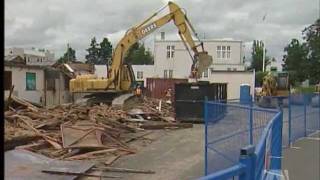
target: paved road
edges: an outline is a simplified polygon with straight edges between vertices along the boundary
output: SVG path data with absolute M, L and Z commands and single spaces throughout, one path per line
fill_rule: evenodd
M 290 180 L 319 180 L 320 178 L 320 132 L 310 137 L 304 138 L 294 143 L 292 147 L 283 150 L 283 154 L 284 158 L 282 163 L 283 171 L 286 172 L 286 170 Z
M 122 179 L 139 180 L 181 180 L 179 179 L 188 180 L 193 180 L 203 176 L 204 172 L 204 126 L 201 124 L 194 124 L 194 128 L 164 131 L 160 131 L 153 134 L 155 141 L 144 148 L 136 154 L 127 156 L 120 159 L 113 164 L 113 166 L 118 167 L 152 170 L 157 172 L 154 174 L 132 174 L 124 173 L 112 174 L 123 177 Z M 108 173 L 110 176 L 112 173 Z

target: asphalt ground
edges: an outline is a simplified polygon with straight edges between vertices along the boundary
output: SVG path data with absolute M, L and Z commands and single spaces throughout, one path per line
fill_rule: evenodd
M 320 178 L 320 133 L 319 131 L 308 137 L 302 138 L 298 140 L 288 148 L 284 149 L 283 152 L 282 168 L 283 172 L 287 176 L 287 179 L 294 180 L 319 180 Z

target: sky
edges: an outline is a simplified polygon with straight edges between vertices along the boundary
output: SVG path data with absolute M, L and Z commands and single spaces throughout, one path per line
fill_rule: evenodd
M 86 54 L 86 50 L 89 46 L 91 37 L 96 37 L 99 43 L 104 36 L 108 38 L 114 46 L 121 38 L 129 28 L 141 22 L 167 4 L 168 0 L 47 0 L 29 0 L 25 1 L 17 0 L 5 0 L 5 47 L 44 48 L 55 52 L 56 60 L 65 52 L 68 42 L 72 48 L 76 50 L 76 55 L 79 60 L 83 60 Z M 250 53 L 253 40 L 258 39 L 264 41 L 267 49 L 267 55 L 276 58 L 279 62 L 282 59 L 284 47 L 289 43 L 292 38 L 301 39 L 303 29 L 314 22 L 319 16 L 320 0 L 173 0 L 185 11 L 193 26 L 201 38 L 212 39 L 217 39 L 230 38 L 243 41 L 245 45 L 245 49 L 246 59 L 250 59 Z M 177 30 L 173 24 L 169 23 L 144 39 L 141 42 L 145 43 L 148 48 L 153 49 L 154 38 L 162 31 L 166 32 L 166 36 L 171 39 L 180 39 L 177 35 Z M 167 12 L 165 10 L 159 17 Z

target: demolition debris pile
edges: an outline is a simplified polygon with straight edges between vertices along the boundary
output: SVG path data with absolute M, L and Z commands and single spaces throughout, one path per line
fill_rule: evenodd
M 23 149 L 42 154 L 51 158 L 69 160 L 94 159 L 109 157 L 104 164 L 110 164 L 120 156 L 137 152 L 136 150 L 130 147 L 129 143 L 143 137 L 145 135 L 152 132 L 151 129 L 180 128 L 187 128 L 192 127 L 192 124 L 179 123 L 174 121 L 172 109 L 171 105 L 162 103 L 161 111 L 159 111 L 159 100 L 147 98 L 145 98 L 143 102 L 136 105 L 135 109 L 131 109 L 127 111 L 116 109 L 110 106 L 102 104 L 89 107 L 69 104 L 67 105 L 62 105 L 49 109 L 34 106 L 26 101 L 13 96 L 10 101 L 10 105 L 5 113 L 5 149 Z

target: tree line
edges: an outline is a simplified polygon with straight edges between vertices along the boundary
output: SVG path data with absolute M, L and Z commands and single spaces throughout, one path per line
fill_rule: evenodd
M 309 26 L 302 30 L 302 42 L 295 38 L 293 38 L 290 42 L 284 49 L 284 54 L 282 59 L 283 63 L 283 71 L 287 71 L 289 73 L 290 85 L 299 85 L 304 81 L 308 79 L 310 82 L 310 84 L 316 84 L 320 82 L 320 19 L 317 19 L 313 24 Z M 276 61 L 275 58 L 271 58 L 267 55 L 267 51 L 264 47 L 264 42 L 257 40 L 253 41 L 251 56 L 251 65 L 248 69 L 255 69 L 256 73 L 256 85 L 261 87 L 263 78 L 267 73 L 262 71 L 263 69 L 263 53 L 265 53 L 265 67 L 269 65 L 272 61 Z
M 87 53 L 85 56 L 85 63 L 89 64 L 102 65 L 109 65 L 112 63 L 112 59 L 113 47 L 111 43 L 108 38 L 103 38 L 103 39 L 99 44 L 97 41 L 95 37 L 93 37 L 90 42 L 90 46 L 86 49 Z M 138 43 L 136 43 L 130 47 L 124 58 L 125 63 L 131 64 L 134 65 L 153 64 L 154 60 L 152 55 L 149 49 L 146 49 L 143 43 L 136 42 Z M 76 52 L 73 48 L 68 45 L 66 52 L 59 58 L 57 62 L 60 63 L 67 63 L 78 62 L 76 56 Z

